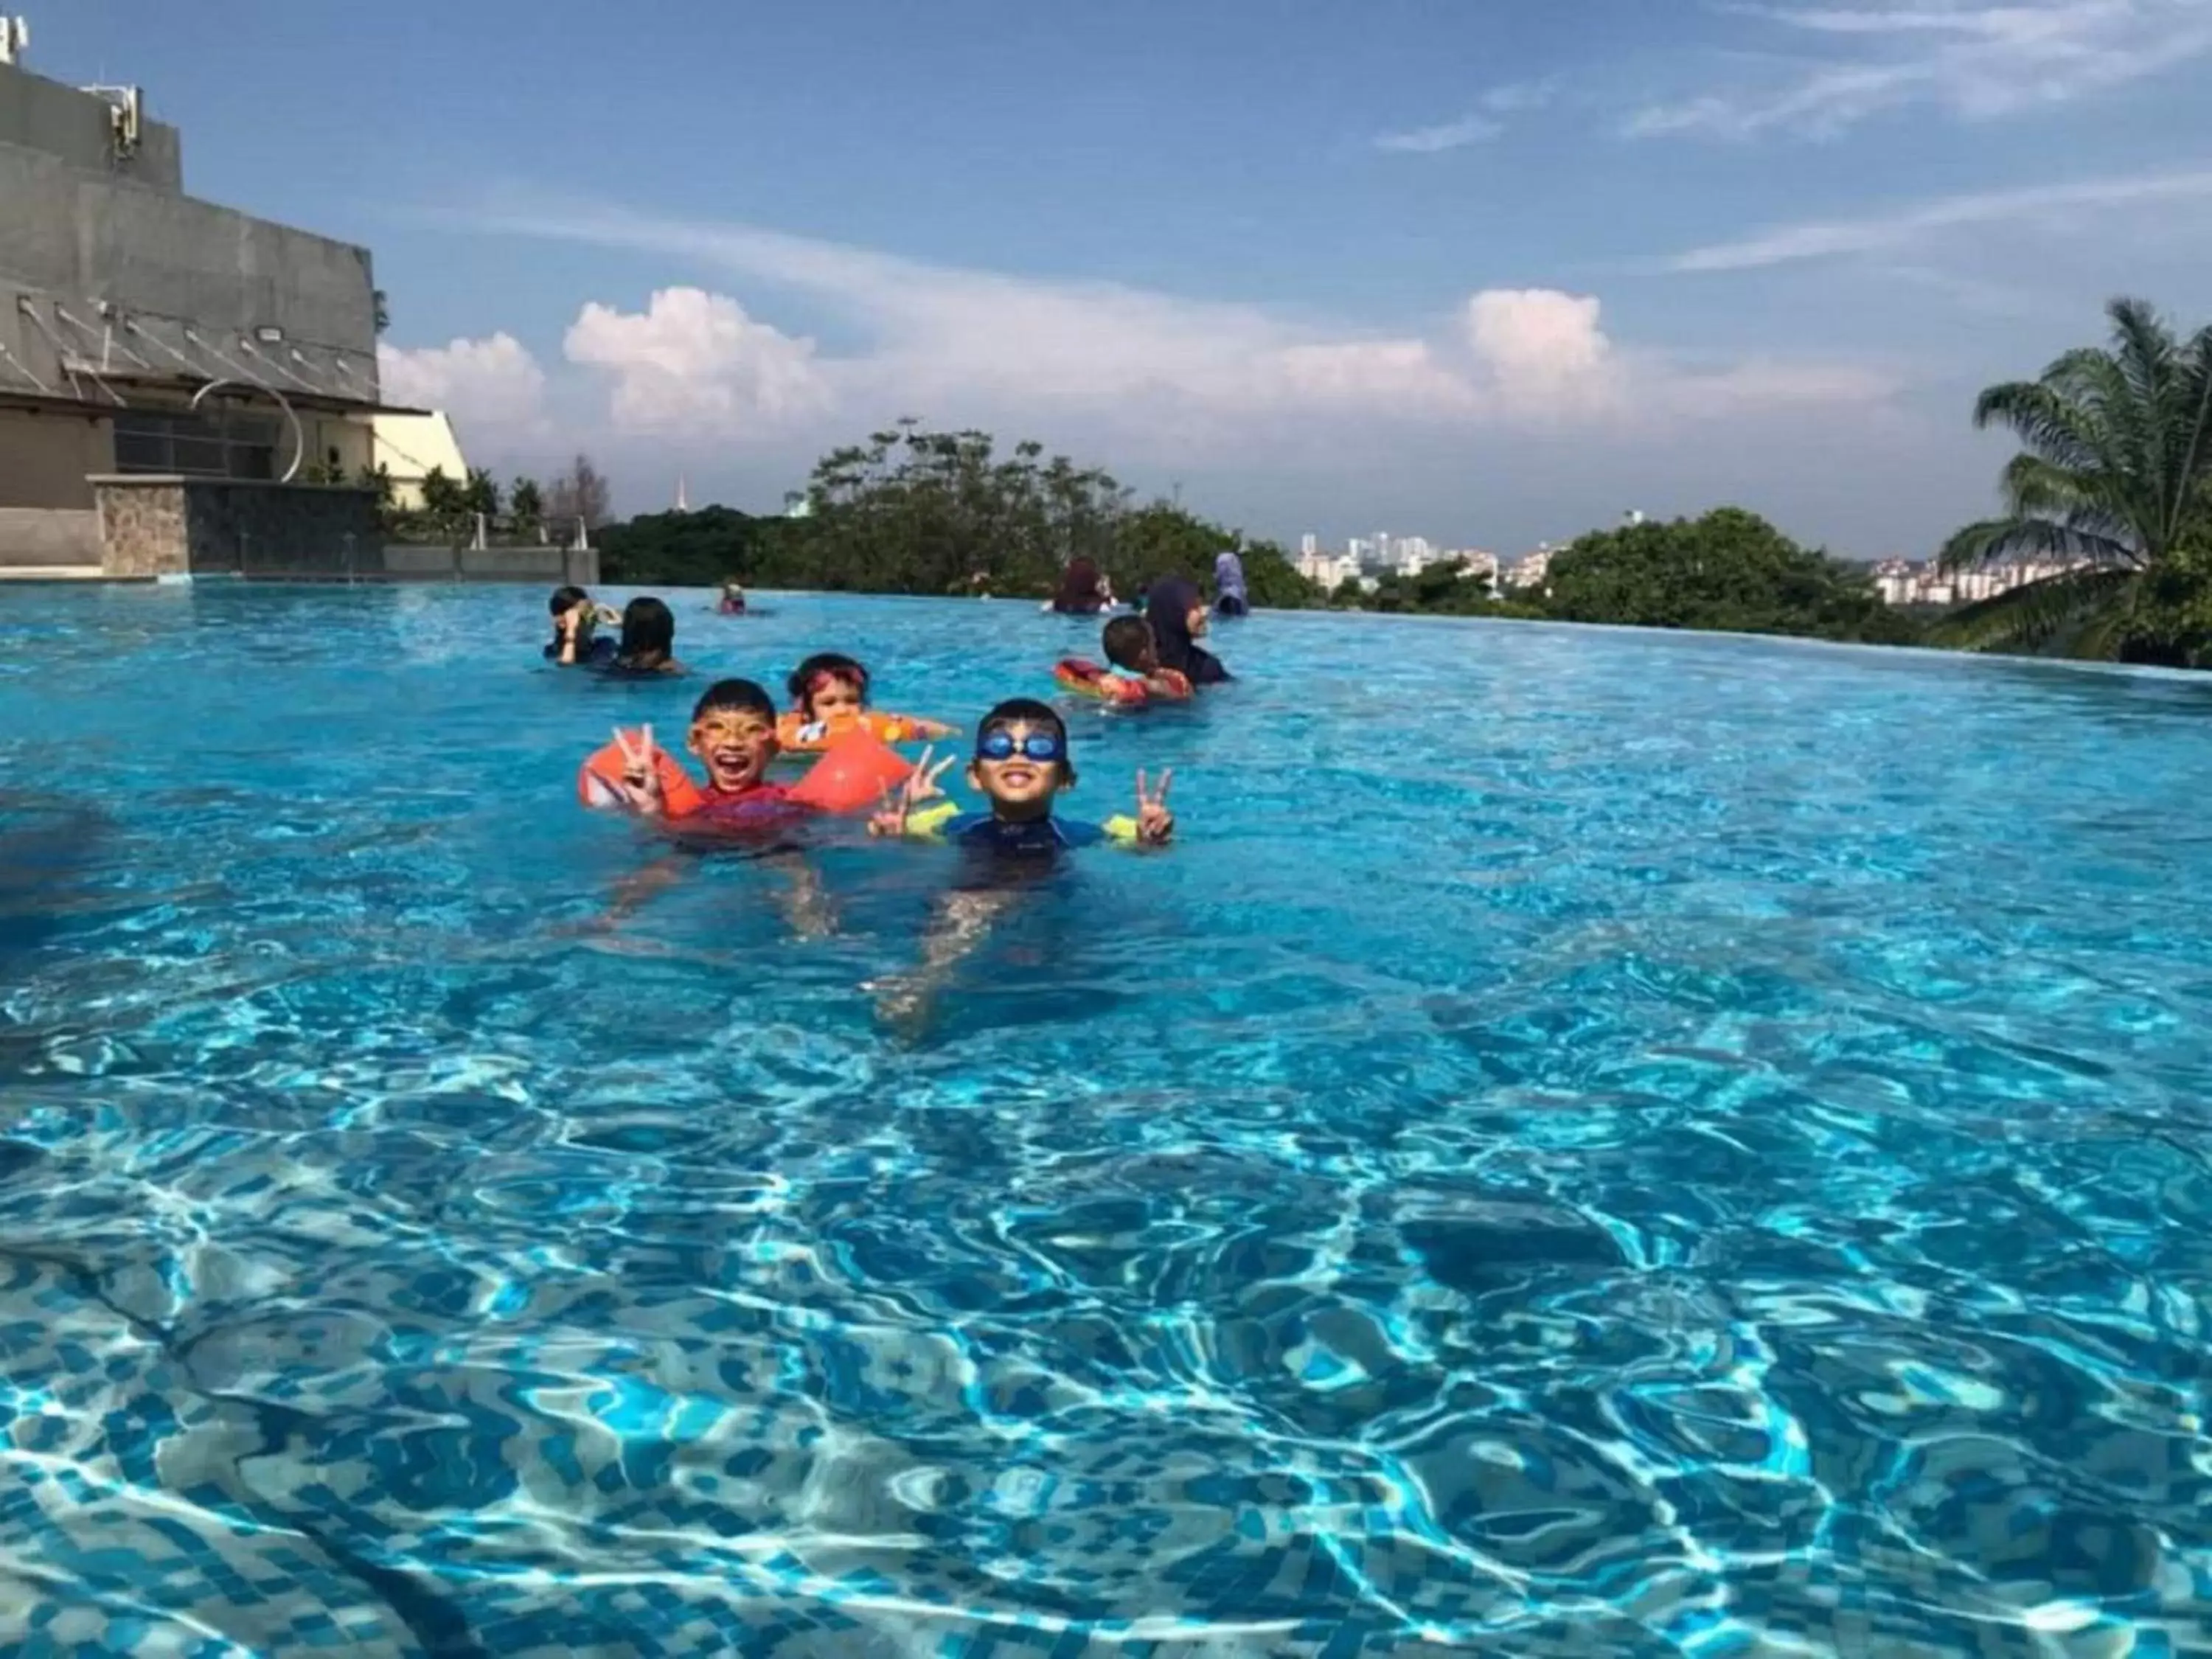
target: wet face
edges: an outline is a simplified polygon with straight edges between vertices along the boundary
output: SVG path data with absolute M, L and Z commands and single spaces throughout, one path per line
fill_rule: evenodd
M 758 783 L 778 750 L 773 720 L 756 711 L 741 709 L 710 709 L 695 720 L 689 734 L 689 749 L 705 765 L 712 786 L 725 792 L 742 791 Z
M 969 769 L 969 782 L 992 802 L 994 811 L 1001 817 L 1036 817 L 1048 811 L 1054 795 L 1073 782 L 1073 771 L 1067 761 L 1064 735 L 1052 726 L 1018 720 L 990 726 L 979 734 L 976 752 Z
M 830 722 L 857 716 L 864 709 L 865 699 L 861 685 L 849 677 L 827 674 L 817 677 L 809 690 L 807 714 L 811 720 Z
M 1188 611 L 1186 619 L 1187 631 L 1191 638 L 1196 639 L 1206 635 L 1210 623 L 1210 611 L 1202 602 L 1193 605 Z

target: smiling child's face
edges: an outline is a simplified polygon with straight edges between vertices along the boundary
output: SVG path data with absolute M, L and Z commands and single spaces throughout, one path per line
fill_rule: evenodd
M 1017 720 L 991 726 L 978 735 L 978 749 L 969 768 L 969 781 L 1001 816 L 1039 815 L 1049 810 L 1054 795 L 1073 783 L 1073 773 L 1066 762 L 1064 735 L 1049 726 Z M 1008 753 L 998 757 L 986 751 L 1000 733 L 1011 744 Z M 1041 748 L 1049 744 L 1057 757 L 1047 759 L 1028 751 L 1027 745 L 1035 740 Z
M 778 750 L 773 720 L 750 709 L 709 709 L 693 721 L 689 736 L 689 749 L 705 765 L 712 786 L 725 792 L 740 791 L 758 783 Z

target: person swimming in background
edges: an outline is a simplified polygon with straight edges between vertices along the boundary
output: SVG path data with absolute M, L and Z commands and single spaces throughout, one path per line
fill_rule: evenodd
M 1139 681 L 1151 696 L 1179 701 L 1193 696 L 1191 682 L 1181 672 L 1162 665 L 1151 624 L 1141 616 L 1123 616 L 1109 620 L 1102 632 L 1102 650 L 1109 663 L 1120 677 Z
M 665 602 L 648 595 L 631 600 L 623 613 L 620 641 L 611 659 L 605 664 L 606 672 L 622 675 L 679 675 L 687 672 L 684 665 L 672 655 L 676 619 Z
M 859 660 L 842 653 L 826 652 L 810 655 L 793 671 L 787 684 L 793 707 L 777 720 L 778 739 L 787 750 L 815 750 L 855 726 L 863 726 L 885 744 L 954 736 L 957 728 L 925 718 L 877 712 L 867 708 L 870 672 Z
M 1250 606 L 1245 575 L 1239 554 L 1233 550 L 1224 550 L 1217 555 L 1215 562 L 1216 611 L 1225 618 L 1249 615 Z
M 722 582 L 716 608 L 719 613 L 726 615 L 742 615 L 746 612 L 747 605 L 744 592 L 740 583 L 734 578 L 727 578 Z
M 934 762 L 927 750 L 902 787 L 870 822 L 872 836 L 945 841 L 960 848 L 969 859 L 967 878 L 938 903 L 927 932 L 915 971 L 872 982 L 883 1018 L 911 1030 L 918 1026 L 955 966 L 981 945 L 997 920 L 1037 876 L 1050 870 L 1064 850 L 1108 842 L 1144 848 L 1164 847 L 1172 838 L 1176 821 L 1166 803 L 1173 771 L 1163 770 L 1154 788 L 1140 769 L 1136 777 L 1136 811 L 1096 824 L 1064 821 L 1054 813 L 1054 799 L 1078 781 L 1063 720 L 1049 706 L 1026 697 L 1000 702 L 983 717 L 968 771 L 968 781 L 988 805 L 983 812 L 965 812 L 945 797 L 939 781 L 956 757 Z
M 1070 615 L 1091 615 L 1108 609 L 1114 604 L 1110 586 L 1094 560 L 1083 555 L 1072 558 L 1064 569 L 1055 595 L 1042 608 L 1048 611 Z
M 586 589 L 569 584 L 556 589 L 548 602 L 554 635 L 542 653 L 546 659 L 565 665 L 605 663 L 616 655 L 617 648 L 615 640 L 597 634 L 601 622 L 618 619 L 608 608 L 593 605 Z
M 1145 617 L 1151 626 L 1160 664 L 1183 675 L 1195 687 L 1227 682 L 1232 678 L 1221 661 L 1194 641 L 1206 632 L 1211 612 L 1195 584 L 1179 575 L 1157 579 L 1149 585 Z

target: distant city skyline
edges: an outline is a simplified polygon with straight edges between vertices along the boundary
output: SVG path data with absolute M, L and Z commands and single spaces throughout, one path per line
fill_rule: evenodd
M 1623 500 L 1667 518 L 1735 502 L 1840 556 L 1923 555 L 1991 506 L 2007 445 L 1970 427 L 1974 394 L 2102 336 L 2101 302 L 2136 292 L 2197 325 L 2212 234 L 2212 126 L 2196 89 L 2212 52 L 2212 0 L 1791 0 L 1745 8 L 1593 0 L 1571 7 L 1305 9 L 1133 0 L 1106 13 L 828 0 L 807 8 L 674 7 L 628 16 L 571 0 L 392 1 L 371 10 L 203 0 L 184 28 L 170 0 L 10 0 L 31 16 L 31 65 L 78 84 L 125 77 L 191 134 L 184 167 L 199 194 L 371 247 L 392 317 L 380 362 L 393 399 L 448 411 L 472 460 L 544 477 L 581 447 L 613 475 L 618 511 L 659 507 L 679 465 L 693 498 L 773 513 L 821 454 L 903 415 L 1029 438 L 1259 536 L 1370 536 L 1375 524 L 1474 525 L 1501 550 L 1613 523 Z M 588 61 L 588 96 L 557 95 Z

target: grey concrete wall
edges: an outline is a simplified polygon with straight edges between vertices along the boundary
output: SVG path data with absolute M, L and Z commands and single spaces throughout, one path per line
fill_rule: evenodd
M 67 413 L 0 408 L 0 509 L 20 508 L 89 510 L 94 499 L 86 475 L 110 471 L 113 466 L 112 427 L 106 420 Z
M 140 142 L 131 156 L 118 157 L 112 141 L 111 104 L 106 99 L 11 65 L 0 65 L 0 143 L 47 155 L 74 167 L 103 175 L 129 179 L 150 187 L 175 192 L 182 190 L 180 135 L 173 126 L 142 118 Z
M 31 567 L 87 567 L 100 565 L 102 551 L 99 517 L 94 509 L 56 509 L 0 507 L 0 568 Z
M 42 374 L 52 374 L 54 350 L 17 313 L 13 289 L 62 295 L 75 309 L 94 299 L 112 300 L 129 312 L 191 322 L 205 337 L 236 337 L 264 324 L 280 326 L 293 343 L 347 351 L 373 378 L 375 341 L 373 276 L 368 251 L 182 196 L 85 173 L 36 151 L 0 143 L 0 338 Z
M 579 551 L 556 547 L 503 547 L 478 550 L 419 544 L 386 544 L 381 553 L 384 574 L 398 580 L 497 581 L 597 586 L 599 578 L 597 550 Z

